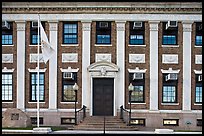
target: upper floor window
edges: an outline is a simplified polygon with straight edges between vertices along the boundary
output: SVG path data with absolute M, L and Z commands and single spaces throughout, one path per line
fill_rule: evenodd
M 73 89 L 73 85 L 77 82 L 77 73 L 75 72 L 65 72 L 61 73 L 63 74 L 62 80 L 63 79 L 62 97 L 62 101 L 65 102 L 75 102 L 76 99 L 74 98 L 76 97 L 75 92 Z
M 65 22 L 63 25 L 63 43 L 66 44 L 77 44 L 78 42 L 78 26 L 77 22 Z
M 31 22 L 30 27 L 30 44 L 33 45 L 37 45 L 38 43 L 38 22 Z M 40 34 L 40 29 L 39 31 L 39 44 L 41 44 L 40 40 L 41 41 L 40 37 L 41 39 Z M 45 30 L 45 22 L 41 22 L 42 25 Z
M 37 90 L 38 91 L 37 85 L 38 77 L 37 73 L 31 73 L 30 76 L 31 77 L 30 80 L 31 78 L 30 83 L 30 88 L 31 90 L 30 95 L 31 93 L 30 101 L 37 101 L 38 97 L 37 93 L 38 94 Z M 45 84 L 44 77 L 44 73 L 39 73 L 39 101 L 45 101 L 45 86 L 44 82 Z
M 2 73 L 2 101 L 12 101 L 13 91 L 13 84 L 12 77 L 12 73 Z
M 162 102 L 165 103 L 177 103 L 177 74 L 175 73 L 170 73 L 168 74 L 163 74 L 163 85 L 162 98 Z
M 143 73 L 132 73 L 130 74 L 129 75 L 130 80 L 129 78 L 129 80 L 132 84 L 134 87 L 134 89 L 131 95 L 131 99 L 128 100 L 131 100 L 131 102 L 140 103 L 146 102 L 145 101 L 145 78 L 144 79 L 145 74 Z
M 134 45 L 143 45 L 145 42 L 145 31 L 144 22 L 130 22 L 130 31 L 129 40 L 129 44 Z
M 196 30 L 195 43 L 196 46 L 202 46 L 202 22 L 196 22 Z
M 2 21 L 2 45 L 12 45 L 13 43 L 13 23 L 11 22 L 6 21 Z
M 162 44 L 165 45 L 176 45 L 177 43 L 178 29 L 177 22 L 175 21 L 170 21 L 166 22 L 163 22 L 163 29 Z
M 96 44 L 111 44 L 111 22 L 96 22 Z
M 195 94 L 195 103 L 202 103 L 202 75 L 200 74 L 196 74 L 196 81 Z

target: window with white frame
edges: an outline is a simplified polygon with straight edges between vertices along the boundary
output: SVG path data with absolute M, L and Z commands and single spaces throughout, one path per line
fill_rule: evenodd
M 202 103 L 202 75 L 200 74 L 196 74 L 195 77 L 196 77 L 196 81 L 194 82 L 196 82 L 195 93 L 195 103 Z
M 12 101 L 13 99 L 13 84 L 12 73 L 2 73 L 2 101 Z
M 96 23 L 96 44 L 111 44 L 111 22 L 101 21 L 97 22 Z
M 78 23 L 76 22 L 64 22 L 63 25 L 63 43 L 66 44 L 77 44 L 78 42 Z
M 13 43 L 13 22 L 3 21 L 2 22 L 2 45 L 12 45 Z

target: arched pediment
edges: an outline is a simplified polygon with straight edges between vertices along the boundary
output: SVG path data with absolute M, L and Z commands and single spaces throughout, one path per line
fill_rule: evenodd
M 100 73 L 107 72 L 118 72 L 119 71 L 119 67 L 115 64 L 107 61 L 100 61 L 96 62 L 92 64 L 88 67 L 88 71 L 91 72 L 102 72 Z

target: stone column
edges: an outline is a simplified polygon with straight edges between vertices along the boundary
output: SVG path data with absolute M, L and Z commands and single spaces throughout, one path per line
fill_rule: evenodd
M 17 105 L 16 107 L 24 111 L 25 109 L 25 21 L 15 21 L 17 25 Z
M 115 88 L 116 86 L 115 95 L 114 93 L 116 100 L 116 109 L 120 109 L 120 106 L 125 105 L 125 89 L 126 91 L 125 84 L 125 25 L 126 21 L 116 21 L 117 33 L 117 40 L 116 44 L 117 50 L 117 65 L 119 68 L 119 70 L 116 81 L 115 84 L 116 82 Z
M 90 94 L 91 96 L 90 91 L 91 93 L 90 88 L 91 90 L 90 83 L 91 82 L 90 79 L 89 74 L 87 69 L 90 64 L 90 52 L 91 36 L 91 21 L 82 21 L 82 105 L 88 106 L 87 107 L 89 110 L 91 102 L 90 97 L 91 99 Z
M 58 41 L 57 43 L 58 36 L 57 38 L 58 22 L 56 21 L 49 21 L 50 38 L 49 39 L 50 43 L 52 47 L 55 51 L 51 58 L 49 60 L 49 109 L 52 110 L 57 110 L 57 65 L 58 67 L 57 60 L 57 51 L 58 47 L 57 49 Z
M 191 110 L 191 39 L 192 23 L 194 22 L 182 22 L 183 24 L 183 108 L 181 109 L 186 110 Z
M 159 21 L 149 21 L 150 27 L 150 110 L 158 110 L 158 27 Z

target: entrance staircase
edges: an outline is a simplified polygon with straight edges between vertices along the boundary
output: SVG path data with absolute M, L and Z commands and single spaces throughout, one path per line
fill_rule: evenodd
M 74 130 L 92 130 L 96 131 L 97 130 L 102 130 L 100 131 L 104 130 L 104 116 L 87 116 L 89 117 L 85 117 L 83 122 L 80 123 L 72 128 Z M 128 125 L 124 123 L 123 120 L 116 116 L 105 116 L 105 130 L 108 131 L 134 131 L 138 130 L 137 127 L 133 126 L 126 126 Z

